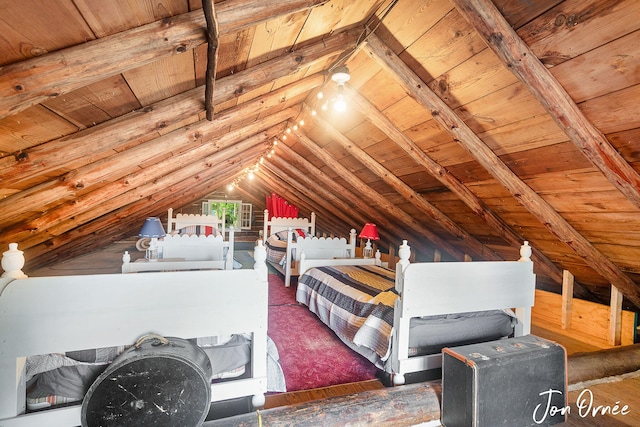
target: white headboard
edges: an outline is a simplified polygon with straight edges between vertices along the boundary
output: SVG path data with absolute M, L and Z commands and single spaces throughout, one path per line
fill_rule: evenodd
M 311 221 L 307 218 L 298 218 L 274 217 L 269 221 L 269 214 L 267 209 L 264 210 L 264 221 L 263 240 L 274 234 L 281 231 L 286 231 L 290 228 L 295 229 L 302 229 L 308 236 L 315 236 L 315 226 L 316 216 L 314 212 L 311 213 Z
M 173 208 L 169 208 L 168 211 L 167 228 L 166 233 L 171 234 L 173 232 L 189 226 L 208 226 L 212 227 L 225 237 L 225 219 L 226 213 L 224 209 L 222 211 L 222 217 L 218 219 L 217 215 L 184 214 L 177 214 L 173 217 Z

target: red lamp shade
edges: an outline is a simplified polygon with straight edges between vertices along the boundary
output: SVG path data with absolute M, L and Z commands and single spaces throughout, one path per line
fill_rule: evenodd
M 363 228 L 360 234 L 359 235 L 360 238 L 374 240 L 379 240 L 379 238 L 377 230 L 376 225 L 372 223 L 366 223 Z

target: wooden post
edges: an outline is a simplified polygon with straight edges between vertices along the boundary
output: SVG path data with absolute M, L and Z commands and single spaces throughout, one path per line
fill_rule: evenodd
M 609 324 L 609 335 L 608 340 L 611 345 L 621 345 L 621 327 L 622 309 L 623 295 L 613 284 L 611 287 L 610 307 Z
M 218 21 L 213 0 L 203 0 L 203 9 L 207 24 L 207 40 L 208 46 L 206 78 L 205 95 L 205 99 L 206 117 L 208 121 L 213 121 L 214 103 L 214 91 L 217 62 L 217 51 L 219 42 L 218 33 L 219 35 Z
M 568 270 L 564 270 L 563 273 L 562 296 L 561 313 L 561 325 L 562 329 L 571 329 L 572 309 L 573 294 L 574 280 L 574 276 Z

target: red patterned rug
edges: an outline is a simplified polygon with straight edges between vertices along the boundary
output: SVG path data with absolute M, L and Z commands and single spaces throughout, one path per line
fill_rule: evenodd
M 289 289 L 285 287 L 282 279 L 274 274 L 269 274 L 269 316 L 268 333 L 277 346 L 288 391 L 306 390 L 334 385 L 376 379 L 376 369 L 373 364 L 349 348 L 311 312 L 303 305 L 295 302 L 295 282 Z

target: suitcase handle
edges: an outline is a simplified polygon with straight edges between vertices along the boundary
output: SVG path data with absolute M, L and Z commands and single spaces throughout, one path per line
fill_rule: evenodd
M 166 338 L 157 334 L 152 333 L 143 336 L 139 338 L 136 342 L 134 346 L 138 348 L 145 342 L 152 339 L 155 339 L 160 341 L 162 345 L 168 345 L 170 341 Z

